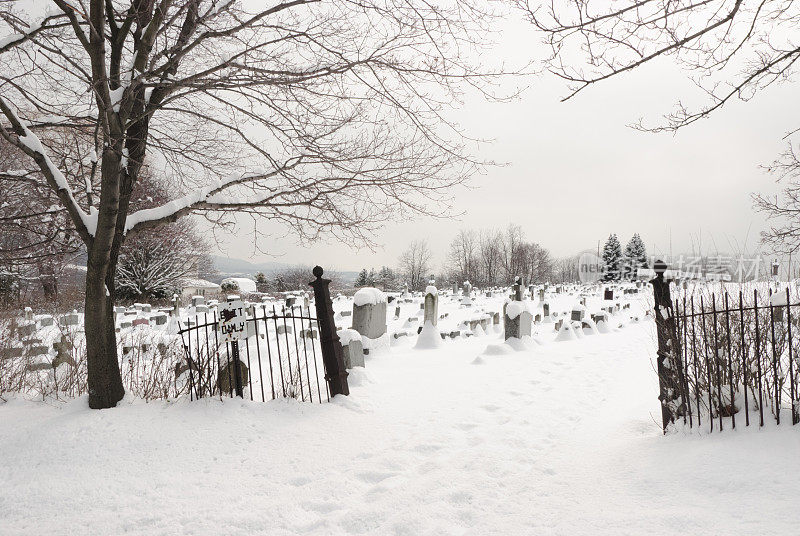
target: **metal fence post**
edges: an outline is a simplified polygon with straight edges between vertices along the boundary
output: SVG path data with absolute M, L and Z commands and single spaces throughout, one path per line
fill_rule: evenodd
M 665 434 L 668 425 L 673 422 L 682 412 L 681 405 L 677 405 L 676 401 L 682 396 L 682 386 L 680 356 L 680 352 L 674 320 L 674 311 L 670 294 L 669 283 L 664 277 L 667 266 L 663 261 L 659 260 L 654 263 L 656 278 L 650 281 L 653 286 L 655 315 L 658 342 L 657 363 L 657 368 L 659 379 L 659 398 L 662 410 L 662 427 Z
M 330 280 L 322 278 L 323 270 L 319 265 L 313 268 L 313 275 L 317 278 L 308 284 L 314 289 L 315 305 L 320 331 L 320 342 L 325 370 L 325 378 L 329 386 L 330 393 L 333 397 L 338 394 L 349 395 L 349 388 L 347 380 L 348 374 L 345 367 L 343 356 L 343 351 L 336 328 L 329 287 Z
M 243 399 L 243 382 L 239 349 L 239 345 L 238 341 L 231 341 L 231 356 L 233 363 L 233 371 L 234 387 L 236 396 Z

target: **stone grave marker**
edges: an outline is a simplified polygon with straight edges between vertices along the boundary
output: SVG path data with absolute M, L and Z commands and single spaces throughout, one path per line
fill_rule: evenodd
M 429 285 L 422 305 L 424 310 L 424 323 L 430 322 L 433 326 L 437 326 L 439 317 L 438 314 L 438 293 L 435 287 Z
M 387 303 L 385 295 L 379 289 L 369 288 L 363 288 L 354 294 L 352 328 L 356 330 L 362 337 L 366 337 L 370 339 L 376 339 L 386 334 L 387 330 Z

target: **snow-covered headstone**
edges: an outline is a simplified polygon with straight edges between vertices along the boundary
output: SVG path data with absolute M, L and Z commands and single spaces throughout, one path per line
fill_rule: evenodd
M 340 341 L 342 345 L 345 368 L 350 369 L 357 366 L 361 367 L 365 366 L 364 354 L 361 336 L 358 332 L 352 329 L 343 329 L 338 332 Z
M 366 287 L 355 293 L 353 300 L 353 311 L 352 328 L 354 329 L 364 337 L 371 339 L 377 339 L 384 335 L 387 331 L 386 317 L 387 307 L 387 302 L 385 294 L 376 288 Z
M 531 336 L 532 316 L 526 307 L 525 302 L 517 301 L 512 301 L 506 304 L 504 317 L 505 335 L 505 341 L 512 338 L 521 339 L 525 336 Z
M 438 289 L 432 284 L 426 288 L 424 301 L 423 305 L 424 309 L 424 323 L 430 322 L 433 326 L 437 326 L 439 317 L 438 314 Z

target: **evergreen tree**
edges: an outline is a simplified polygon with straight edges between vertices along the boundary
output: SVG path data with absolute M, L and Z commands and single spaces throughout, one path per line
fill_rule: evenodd
M 626 278 L 635 278 L 639 268 L 647 268 L 647 258 L 645 245 L 639 234 L 635 233 L 626 245 L 624 253 L 624 260 L 623 267 Z
M 390 267 L 382 266 L 378 273 L 375 284 L 380 287 L 384 290 L 393 290 L 397 287 L 396 276 L 394 272 Z
M 269 291 L 270 283 L 269 281 L 263 272 L 258 272 L 255 277 L 256 288 L 259 293 L 265 293 Z
M 372 270 L 371 268 L 367 277 L 367 286 L 374 286 L 377 278 L 376 272 L 375 271 L 373 267 Z
M 611 234 L 606 243 L 603 250 L 603 259 L 605 268 L 603 276 L 603 281 L 620 281 L 622 274 L 623 255 L 621 246 L 616 234 Z
M 362 269 L 356 279 L 354 285 L 357 287 L 363 287 L 368 285 L 368 273 L 366 269 Z

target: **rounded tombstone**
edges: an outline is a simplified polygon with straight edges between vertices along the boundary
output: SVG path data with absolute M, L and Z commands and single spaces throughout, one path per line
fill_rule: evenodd
M 242 386 L 243 388 L 249 384 L 249 371 L 247 366 L 242 360 L 238 360 L 234 361 L 226 361 L 220 368 L 218 375 L 218 386 L 222 394 L 227 393 L 235 392 L 236 383 L 234 363 L 237 362 L 239 365 L 239 370 L 241 374 Z

